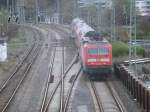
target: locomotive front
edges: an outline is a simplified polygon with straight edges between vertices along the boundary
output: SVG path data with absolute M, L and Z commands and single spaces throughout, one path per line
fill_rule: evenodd
M 97 44 L 99 43 L 93 44 L 88 43 L 83 46 L 84 51 L 82 56 L 84 57 L 82 59 L 84 60 L 83 69 L 86 72 L 92 74 L 111 74 L 112 62 L 112 48 L 111 44 L 107 43 L 101 43 Z

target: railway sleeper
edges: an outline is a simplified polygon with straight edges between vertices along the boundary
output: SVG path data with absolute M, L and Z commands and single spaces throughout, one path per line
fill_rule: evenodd
M 49 83 L 53 83 L 54 81 L 54 75 L 51 75 Z
M 72 75 L 69 81 L 69 83 L 72 83 L 74 80 L 76 76 L 75 74 L 73 75 Z

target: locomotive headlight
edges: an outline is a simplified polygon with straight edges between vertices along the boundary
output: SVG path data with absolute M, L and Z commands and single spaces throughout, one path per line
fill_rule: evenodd
M 99 60 L 102 62 L 109 62 L 111 60 L 108 58 L 103 58 Z
M 96 59 L 88 59 L 88 62 L 96 62 Z

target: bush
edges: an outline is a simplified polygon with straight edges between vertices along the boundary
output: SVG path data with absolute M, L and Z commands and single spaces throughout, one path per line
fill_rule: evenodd
M 136 39 L 142 39 L 149 40 L 150 39 L 150 35 L 140 35 L 136 37 L 138 38 Z
M 128 56 L 129 52 L 129 45 L 120 41 L 116 41 L 112 42 L 113 58 L 114 57 L 127 56 Z M 144 52 L 144 48 L 143 48 L 139 46 L 137 46 L 136 51 L 138 56 L 143 56 Z M 134 49 L 132 46 L 132 51 L 134 51 Z
M 116 57 L 128 55 L 128 51 L 129 53 L 128 48 L 127 44 L 124 43 L 119 41 L 114 41 L 116 42 L 112 42 L 112 45 L 113 57 Z
M 143 48 L 139 46 L 137 46 L 137 55 L 142 56 L 143 56 L 145 52 L 144 48 Z

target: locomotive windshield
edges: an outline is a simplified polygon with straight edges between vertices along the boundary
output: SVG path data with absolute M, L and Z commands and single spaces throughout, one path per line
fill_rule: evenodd
M 89 48 L 88 50 L 88 54 L 91 55 L 109 55 L 109 49 L 107 48 Z
M 89 48 L 88 50 L 88 54 L 91 55 L 98 55 L 98 48 Z
M 99 48 L 99 55 L 108 55 L 109 53 L 109 49 L 107 48 Z

